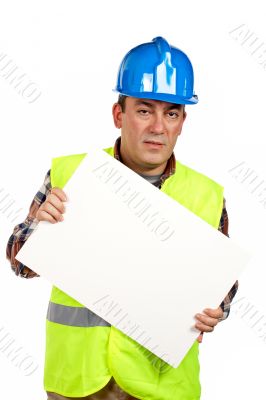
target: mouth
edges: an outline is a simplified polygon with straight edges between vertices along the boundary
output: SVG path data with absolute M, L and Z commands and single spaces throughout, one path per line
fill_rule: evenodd
M 163 143 L 156 141 L 151 140 L 149 141 L 145 141 L 145 143 L 149 143 L 158 144 L 163 144 Z
M 156 148 L 162 148 L 160 147 L 164 146 L 164 144 L 160 142 L 152 140 L 148 141 L 144 141 L 144 145 L 145 144 L 151 147 Z

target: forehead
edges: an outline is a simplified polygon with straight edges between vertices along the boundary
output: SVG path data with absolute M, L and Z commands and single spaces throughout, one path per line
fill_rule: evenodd
M 183 105 L 182 104 L 178 104 L 167 102 L 162 101 L 158 100 L 148 99 L 129 97 L 126 99 L 128 104 L 134 106 L 144 105 L 153 108 L 171 109 L 175 108 L 178 109 L 182 109 L 183 107 Z

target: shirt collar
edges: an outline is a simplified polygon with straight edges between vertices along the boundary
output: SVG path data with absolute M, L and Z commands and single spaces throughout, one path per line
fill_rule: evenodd
M 174 151 L 168 160 L 168 161 L 164 171 L 161 177 L 161 184 L 168 178 L 175 173 L 176 165 L 176 161 L 174 153 Z M 114 147 L 114 157 L 121 162 L 122 162 L 122 160 L 120 152 L 121 136 L 116 139 Z

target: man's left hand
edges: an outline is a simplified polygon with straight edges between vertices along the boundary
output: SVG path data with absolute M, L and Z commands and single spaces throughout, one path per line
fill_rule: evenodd
M 195 325 L 195 328 L 199 329 L 201 333 L 197 339 L 200 344 L 202 341 L 203 332 L 212 332 L 219 321 L 219 319 L 223 317 L 223 311 L 221 307 L 216 308 L 218 309 L 208 309 L 208 308 L 204 310 L 203 311 L 204 314 L 196 314 L 195 317 L 198 321 Z

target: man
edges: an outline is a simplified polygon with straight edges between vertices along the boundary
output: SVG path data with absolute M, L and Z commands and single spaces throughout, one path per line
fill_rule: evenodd
M 199 330 L 200 335 L 177 368 L 173 368 L 130 338 L 57 288 L 53 287 L 47 315 L 47 334 L 44 384 L 49 399 L 81 398 L 86 399 L 139 399 L 162 400 L 192 400 L 200 398 L 198 347 L 204 332 L 212 332 L 217 323 L 229 316 L 230 304 L 238 288 L 238 280 L 217 309 L 206 309 L 195 316 L 197 321 L 195 327 Z M 116 89 L 120 93 L 118 102 L 113 105 L 113 117 L 115 126 L 121 130 L 121 136 L 116 141 L 114 147 L 104 149 L 107 153 L 116 158 L 151 183 L 185 206 L 228 237 L 228 221 L 222 186 L 207 177 L 176 161 L 173 150 L 186 118 L 185 104 L 195 104 L 199 101 L 193 90 L 193 70 L 189 59 L 182 51 L 168 44 L 165 39 L 158 37 L 151 42 L 139 45 L 126 54 L 120 66 Z M 32 201 L 29 213 L 25 221 L 15 227 L 7 247 L 7 256 L 16 274 L 27 278 L 38 276 L 35 272 L 15 259 L 17 252 L 41 220 L 56 223 L 63 220 L 67 195 L 63 190 L 64 185 L 74 172 L 85 154 L 54 158 L 51 167 L 46 176 L 44 183 Z

